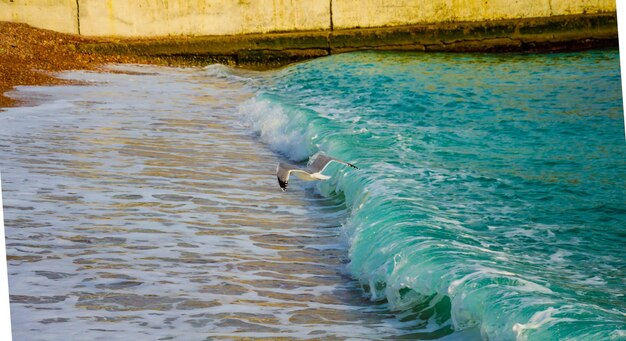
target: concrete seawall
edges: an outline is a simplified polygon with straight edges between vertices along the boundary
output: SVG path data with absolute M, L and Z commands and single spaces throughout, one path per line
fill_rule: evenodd
M 0 21 L 22 22 L 41 28 L 105 39 L 103 43 L 78 45 L 78 49 L 86 52 L 139 55 L 159 58 L 174 64 L 204 64 L 218 62 L 239 65 L 273 66 L 330 54 L 364 49 L 434 51 L 531 52 L 582 49 L 617 45 L 616 1 L 612 0 L 341 0 L 199 0 L 192 1 L 172 0 L 159 1 L 141 0 L 0 0 Z
M 538 52 L 572 50 L 617 46 L 617 20 L 615 14 L 586 14 L 584 15 L 558 16 L 544 18 L 514 19 L 490 21 L 413 25 L 377 28 L 368 28 L 280 33 L 190 37 L 172 37 L 160 39 L 124 39 L 77 46 L 80 51 L 104 54 L 150 56 L 178 65 L 203 65 L 215 63 L 257 67 L 278 66 L 307 59 L 339 53 L 360 50 L 479 52 Z
M 476 22 L 513 19 L 522 19 L 583 14 L 616 13 L 616 0 L 384 0 L 197 0 L 193 1 L 181 0 L 154 1 L 148 0 L 0 0 L 0 21 L 23 22 L 35 27 L 88 36 L 146 37 L 180 35 L 226 35 L 277 32 L 364 28 L 460 22 Z

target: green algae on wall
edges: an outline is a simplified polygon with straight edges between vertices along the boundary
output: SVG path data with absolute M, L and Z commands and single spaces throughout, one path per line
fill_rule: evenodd
M 475 22 L 428 24 L 375 28 L 348 29 L 344 30 L 239 35 L 172 38 L 156 40 L 118 40 L 105 43 L 82 45 L 78 48 L 85 52 L 138 55 L 155 57 L 174 64 L 204 65 L 217 62 L 236 65 L 262 67 L 275 66 L 326 55 L 359 50 L 461 51 L 474 52 L 529 52 L 574 50 L 617 45 L 617 20 L 615 14 L 587 14 L 583 15 L 558 16 L 543 18 L 516 19 Z

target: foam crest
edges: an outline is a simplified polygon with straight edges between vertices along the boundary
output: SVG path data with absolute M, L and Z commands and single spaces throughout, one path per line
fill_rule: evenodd
M 228 66 L 221 64 L 214 64 L 203 67 L 203 73 L 204 75 L 216 78 L 235 80 L 246 80 L 250 78 L 242 77 L 236 74 L 234 69 Z
M 236 84 L 244 84 L 254 88 L 258 88 L 264 84 L 269 80 L 269 74 L 265 72 L 260 71 L 243 69 L 221 64 L 212 64 L 202 68 L 202 72 L 201 74 L 210 78 L 224 80 L 229 83 Z
M 307 141 L 306 120 L 303 113 L 293 108 L 289 108 L 268 98 L 262 96 L 258 96 L 243 103 L 239 109 L 243 124 L 248 127 L 257 134 L 263 142 L 270 146 L 271 149 L 284 155 L 294 161 L 302 161 L 308 158 L 309 154 L 309 150 Z
M 524 324 L 520 323 L 516 323 L 513 327 L 513 330 L 516 334 L 518 340 L 528 340 L 526 335 L 528 330 L 538 329 L 542 326 L 550 323 L 554 323 L 557 319 L 553 317 L 558 310 L 551 307 L 545 310 L 537 312 L 530 318 L 528 322 Z

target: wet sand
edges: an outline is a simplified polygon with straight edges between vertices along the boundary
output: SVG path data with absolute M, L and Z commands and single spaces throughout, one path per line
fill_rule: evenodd
M 58 33 L 49 30 L 37 29 L 25 24 L 4 22 L 0 22 L 0 75 L 0 108 L 20 105 L 20 102 L 3 94 L 16 86 L 25 85 L 41 85 L 64 84 L 69 82 L 55 77 L 51 73 L 67 70 L 94 70 L 107 63 L 151 63 L 151 59 L 134 56 L 108 55 L 80 52 L 76 48 L 77 44 L 94 43 L 100 40 L 75 35 Z

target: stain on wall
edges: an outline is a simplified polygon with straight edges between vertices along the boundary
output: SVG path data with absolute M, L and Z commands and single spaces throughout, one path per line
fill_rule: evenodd
M 305 30 L 317 30 L 327 28 L 327 8 L 315 0 L 220 0 L 216 1 L 202 0 L 189 1 L 181 0 L 167 0 L 163 1 L 141 0 L 128 1 L 124 0 L 108 0 L 104 1 L 80 0 L 81 16 L 81 34 L 95 36 L 105 35 L 122 36 L 204 35 L 220 35 Z
M 76 4 L 76 0 L 0 0 L 0 21 L 19 22 L 28 24 L 35 27 L 44 28 L 66 33 L 78 33 L 78 27 L 77 23 L 78 13 Z
M 33 26 L 68 33 L 78 33 L 89 36 L 110 36 L 141 37 L 177 35 L 226 35 L 256 33 L 322 30 L 338 29 L 397 26 L 416 24 L 483 21 L 557 16 L 562 15 L 603 13 L 616 11 L 616 0 L 133 0 L 0 0 L 0 20 L 26 23 Z

